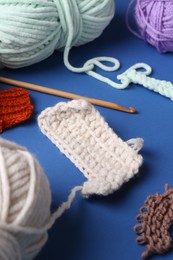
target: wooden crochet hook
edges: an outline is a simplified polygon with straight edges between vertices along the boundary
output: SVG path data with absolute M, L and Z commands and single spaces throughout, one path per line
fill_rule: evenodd
M 0 82 L 6 84 L 14 86 L 32 90 L 44 93 L 62 97 L 72 99 L 84 99 L 91 103 L 92 104 L 108 108 L 118 110 L 124 112 L 131 113 L 135 113 L 136 111 L 136 109 L 132 107 L 129 108 L 129 109 L 117 104 L 110 102 L 102 100 L 100 100 L 83 96 L 82 96 L 75 94 L 54 89 L 33 84 L 21 81 L 15 80 L 8 78 L 4 77 L 0 77 Z

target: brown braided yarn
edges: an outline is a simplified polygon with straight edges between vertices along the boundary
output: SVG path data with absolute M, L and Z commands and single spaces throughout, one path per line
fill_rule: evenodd
M 172 239 L 169 232 L 170 227 L 173 223 L 173 188 L 170 188 L 166 183 L 165 188 L 165 194 L 159 194 L 157 193 L 153 195 L 149 195 L 146 200 L 143 207 L 140 208 L 140 214 L 136 218 L 139 223 L 134 227 L 134 231 L 139 235 L 136 240 L 138 244 L 146 244 L 146 250 L 142 254 L 142 259 L 147 259 L 150 255 L 157 254 L 161 254 L 168 251 L 172 246 Z
M 7 128 L 9 128 L 16 124 L 23 122 L 31 116 L 34 108 L 32 104 L 31 103 L 30 96 L 28 91 L 21 88 L 13 88 L 5 90 L 0 90 L 0 133 L 4 131 Z

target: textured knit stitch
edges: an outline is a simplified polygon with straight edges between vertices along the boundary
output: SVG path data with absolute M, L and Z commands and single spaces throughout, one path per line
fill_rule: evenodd
M 136 239 L 138 244 L 147 244 L 146 249 L 142 255 L 142 259 L 146 259 L 153 254 L 161 254 L 168 251 L 172 246 L 172 239 L 169 230 L 173 223 L 173 188 L 169 188 L 168 185 L 165 185 L 166 192 L 163 194 L 159 194 L 157 193 L 153 195 L 149 195 L 143 206 L 140 210 L 140 214 L 137 217 L 139 224 L 135 225 L 134 230 L 140 236 Z
M 51 201 L 51 194 L 48 181 L 39 163 L 28 150 L 16 144 L 1 138 L 0 139 L 0 260 L 32 260 L 42 248 L 48 237 L 48 229 L 52 227 L 56 219 L 60 217 L 66 209 L 70 208 L 72 202 L 75 196 L 76 191 L 81 190 L 81 187 L 75 187 L 71 192 L 66 202 L 65 202 L 51 215 L 50 209 Z
M 138 63 L 132 66 L 123 73 L 117 76 L 117 77 L 121 82 L 123 84 L 119 84 L 119 86 L 115 86 L 119 88 L 119 89 L 123 89 L 129 86 L 130 83 L 142 85 L 142 86 L 160 94 L 173 100 L 173 85 L 171 82 L 163 80 L 160 80 L 147 76 L 151 74 L 152 70 L 152 69 L 148 64 L 142 63 Z M 140 71 L 143 70 L 145 71 Z
M 90 104 L 84 100 L 74 100 L 69 102 L 63 102 L 59 103 L 53 107 L 49 107 L 40 114 L 38 118 L 38 123 L 41 130 L 61 151 L 63 153 L 75 164 L 88 180 L 83 184 L 82 193 L 86 197 L 92 194 L 107 195 L 112 193 L 116 190 L 120 188 L 123 183 L 128 181 L 137 173 L 139 168 L 142 163 L 142 156 L 137 153 L 143 145 L 143 140 L 140 138 L 132 139 L 127 142 L 122 141 L 113 131 L 108 125 L 98 111 Z
M 7 128 L 9 128 L 16 124 L 17 124 L 22 122 L 31 117 L 34 108 L 31 102 L 29 92 L 21 88 L 11 88 L 13 89 L 4 90 L 0 90 L 0 133 Z

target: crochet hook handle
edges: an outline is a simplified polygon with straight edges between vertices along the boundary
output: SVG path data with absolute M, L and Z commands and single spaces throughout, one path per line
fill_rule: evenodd
M 136 109 L 132 107 L 128 108 L 126 108 L 117 104 L 110 102 L 105 101 L 92 98 L 90 98 L 78 95 L 71 93 L 58 90 L 50 88 L 37 85 L 21 81 L 11 79 L 4 77 L 0 77 L 0 82 L 6 84 L 14 86 L 28 89 L 44 93 L 62 97 L 72 99 L 84 99 L 91 103 L 95 105 L 101 106 L 112 109 L 118 110 L 124 112 L 131 113 L 135 113 L 136 111 Z

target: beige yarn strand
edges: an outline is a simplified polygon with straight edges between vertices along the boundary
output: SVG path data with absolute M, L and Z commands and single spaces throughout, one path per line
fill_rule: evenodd
M 48 181 L 40 165 L 31 153 L 24 148 L 2 138 L 0 138 L 0 260 L 32 260 L 38 253 L 44 245 L 48 237 L 47 233 L 57 219 L 68 209 L 69 209 L 75 197 L 77 191 L 81 190 L 83 188 L 79 186 L 73 188 L 66 202 L 64 202 L 52 215 L 50 211 L 51 199 L 51 194 Z

